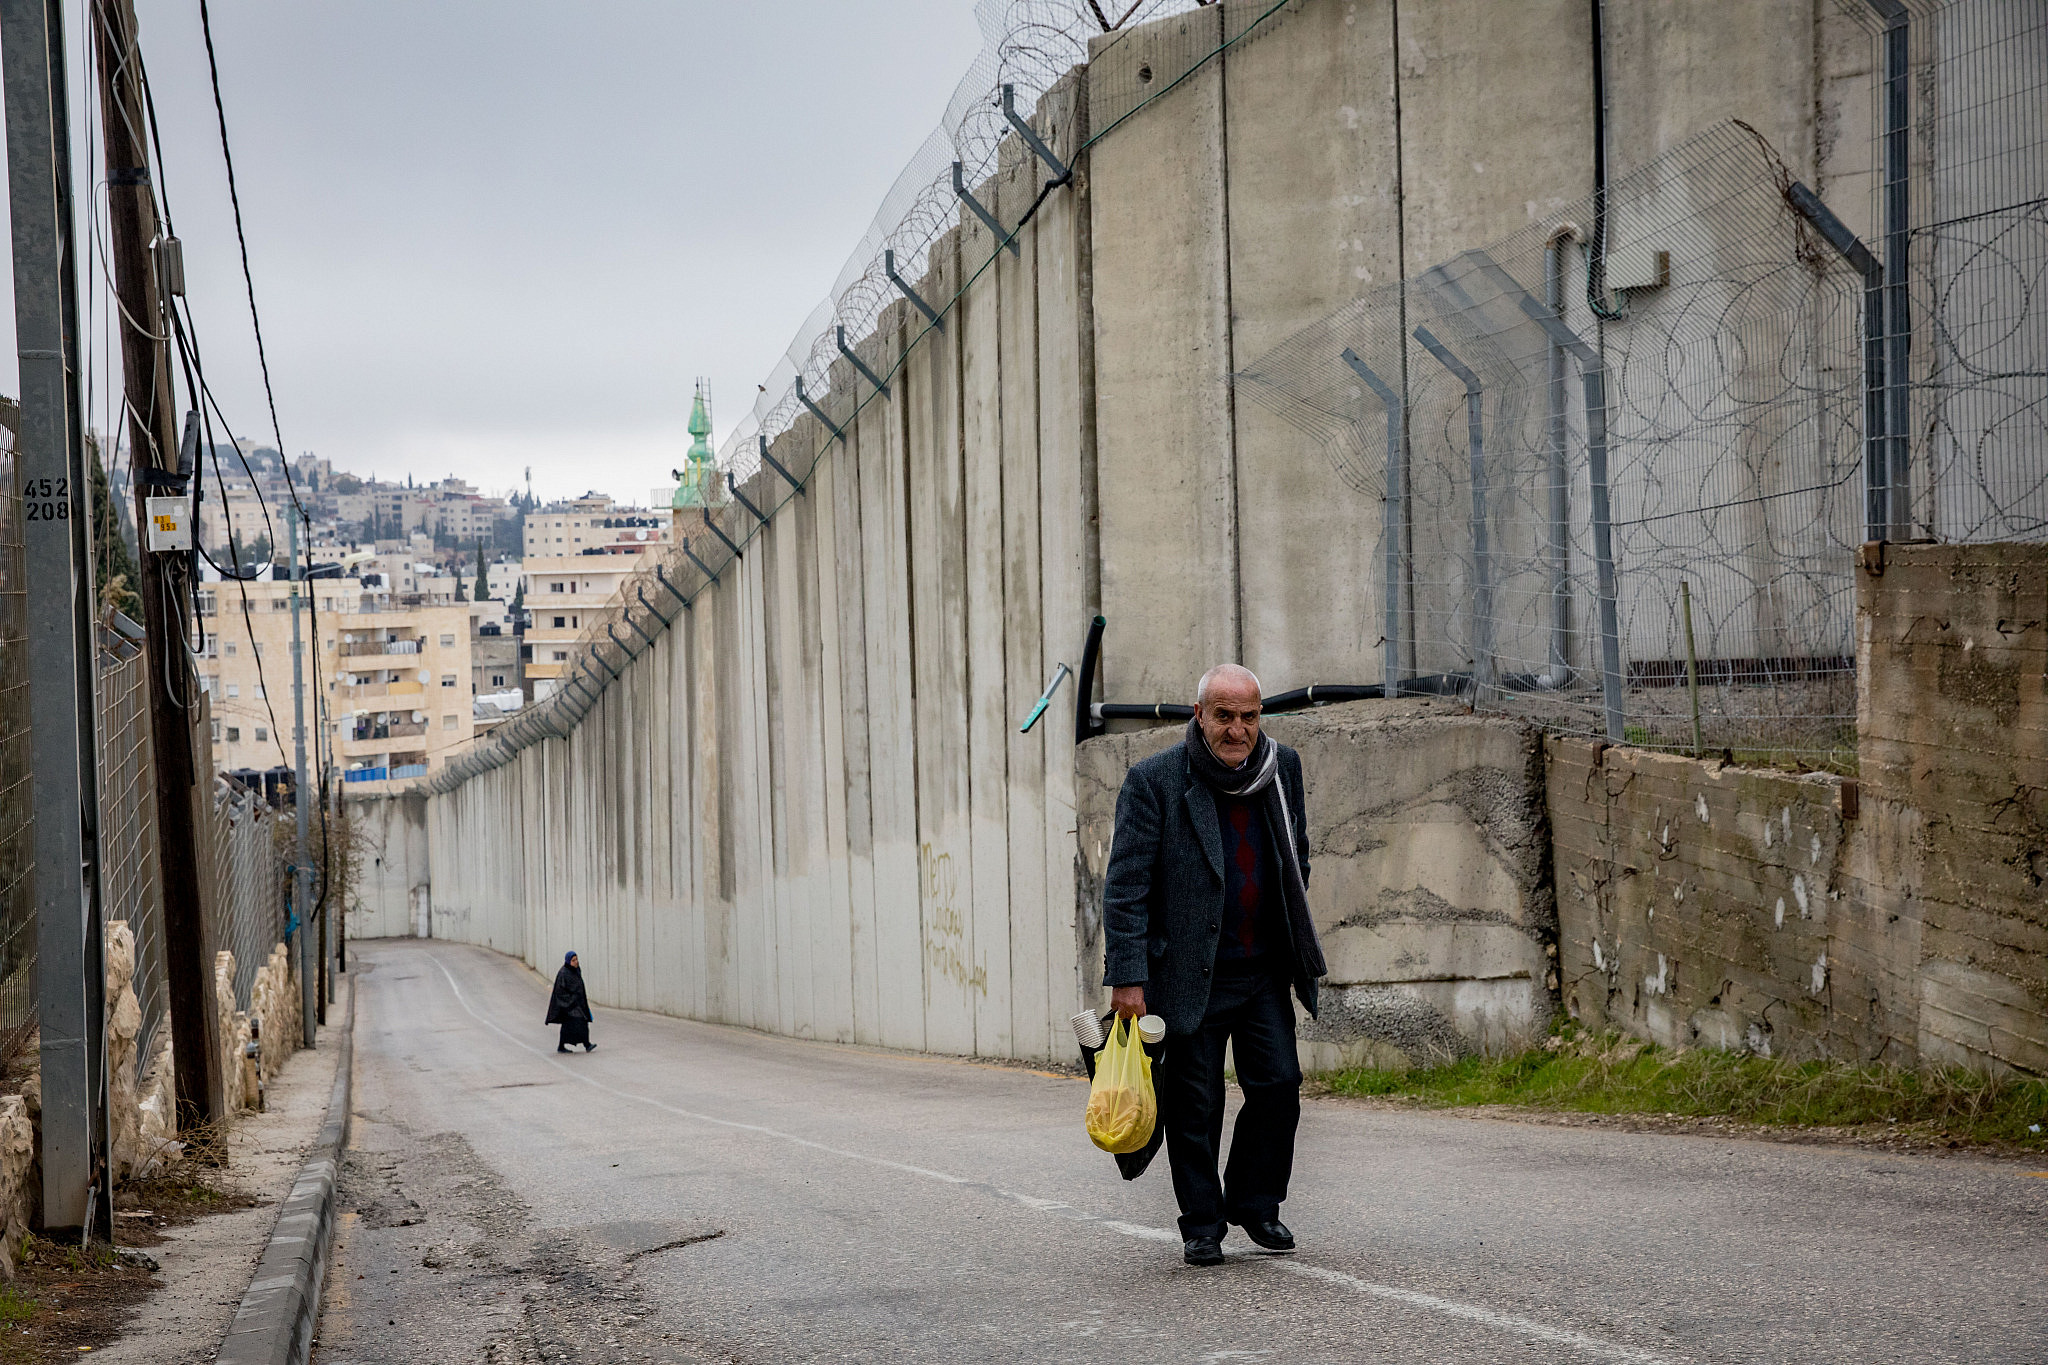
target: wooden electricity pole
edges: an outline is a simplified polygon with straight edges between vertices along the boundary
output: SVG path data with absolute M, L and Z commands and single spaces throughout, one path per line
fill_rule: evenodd
M 146 120 L 132 0 L 94 0 L 90 7 L 99 84 L 115 285 L 121 309 L 124 383 L 140 549 L 140 584 L 146 637 L 168 992 L 175 1061 L 179 1129 L 188 1133 L 222 1115 L 225 1096 L 212 1001 L 212 966 L 200 892 L 198 803 L 211 800 L 211 793 L 197 791 L 194 712 L 200 695 L 182 636 L 189 572 L 181 554 L 149 551 L 147 503 L 155 473 L 175 477 L 178 455 L 166 306 L 152 249 L 160 245 L 146 138 Z

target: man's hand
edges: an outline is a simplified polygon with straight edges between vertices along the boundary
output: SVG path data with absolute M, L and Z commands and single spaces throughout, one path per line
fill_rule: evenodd
M 1124 1017 L 1138 1017 L 1147 1013 L 1143 985 L 1113 987 L 1111 1004 L 1115 1014 Z

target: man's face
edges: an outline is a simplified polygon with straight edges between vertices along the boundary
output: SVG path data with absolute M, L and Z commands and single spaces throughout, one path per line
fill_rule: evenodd
M 1197 709 L 1197 719 L 1212 754 L 1227 766 L 1236 767 L 1250 755 L 1258 740 L 1261 699 L 1255 684 L 1243 679 L 1221 678 L 1212 682 L 1206 696 Z

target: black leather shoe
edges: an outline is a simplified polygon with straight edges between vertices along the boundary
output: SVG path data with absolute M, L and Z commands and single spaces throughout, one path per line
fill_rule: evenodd
M 585 1044 L 585 1048 L 586 1052 L 590 1051 L 594 1051 L 596 1046 L 594 1042 Z
M 1295 1238 L 1289 1229 L 1277 1219 L 1268 1219 L 1239 1224 L 1252 1241 L 1265 1250 L 1279 1252 L 1289 1252 L 1295 1249 Z
M 1187 1239 L 1184 1243 L 1184 1259 L 1187 1264 L 1195 1266 L 1210 1266 L 1222 1264 L 1225 1258 L 1220 1245 L 1220 1239 L 1215 1236 L 1203 1236 Z
M 566 1053 L 570 1051 L 570 1048 L 565 1045 L 558 1044 L 557 1052 Z

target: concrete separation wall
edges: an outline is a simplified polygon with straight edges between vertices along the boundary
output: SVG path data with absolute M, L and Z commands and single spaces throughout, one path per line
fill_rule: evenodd
M 1774 1055 L 2048 1071 L 2048 622 L 2048 546 L 1888 546 L 1871 548 L 1858 578 L 1860 779 L 1767 772 L 1569 739 L 1549 739 L 1548 796 L 1554 834 L 1565 1008 L 1593 1026 L 1618 1025 L 1665 1044 L 1743 1048 Z
M 1109 617 L 1100 696 L 1141 703 L 1184 699 L 1203 667 L 1233 657 L 1259 670 L 1270 689 L 1380 678 L 1377 536 L 1383 504 L 1344 483 L 1314 439 L 1236 401 L 1230 376 L 1255 355 L 1370 288 L 1542 219 L 1593 188 L 1590 12 L 1575 0 L 1404 5 L 1385 0 L 1230 0 L 1116 34 L 1041 103 L 1036 123 L 1076 176 L 1048 194 L 1010 253 L 969 213 L 936 243 L 918 294 L 957 302 L 931 333 L 899 302 L 856 345 L 890 390 L 844 419 L 873 388 L 842 362 L 821 399 L 843 432 L 803 417 L 771 452 L 806 484 L 711 582 L 680 558 L 667 571 L 693 605 L 658 595 L 629 662 L 607 648 L 596 702 L 567 735 L 540 740 L 448 793 L 359 807 L 375 847 L 349 932 L 446 936 L 518 955 L 545 972 L 576 948 L 596 1001 L 830 1039 L 1002 1056 L 1066 1055 L 1065 1016 L 1099 994 L 1085 839 L 1078 837 L 1072 683 L 1028 735 L 1016 727 L 1057 663 L 1077 664 L 1091 616 Z M 1520 730 L 1473 721 L 1461 737 L 1391 729 L 1324 737 L 1333 784 L 1346 744 L 1381 769 L 1330 801 L 1393 842 L 1335 853 L 1328 902 L 1346 976 L 1333 993 L 1329 1056 L 1495 1047 L 1548 1017 L 1541 878 L 1538 752 Z M 1869 145 L 1821 138 L 1817 124 L 1868 105 L 1868 81 L 1821 75 L 1825 62 L 1868 47 L 1868 32 L 1820 8 L 1746 2 L 1739 23 L 1706 9 L 1611 27 L 1608 65 L 1635 83 L 1609 126 L 1620 174 L 1731 116 L 1748 118 L 1823 192 Z M 976 196 L 1007 226 L 1040 200 L 1044 172 L 1013 138 Z M 1530 799 L 1511 838 L 1443 782 L 1465 761 Z M 779 475 L 762 472 L 745 491 L 758 506 L 780 504 Z M 1091 129 L 1116 129 L 1079 156 Z
M 1550 953 L 1555 931 L 1539 735 L 1514 721 L 1471 716 L 1439 701 L 1355 702 L 1269 719 L 1267 731 L 1302 754 L 1311 855 L 1310 904 L 1330 967 L 1318 1022 L 1302 1021 L 1303 1064 L 1319 1069 L 1369 1062 L 1397 1066 L 1513 1050 L 1540 1036 L 1549 1025 L 1556 983 Z M 1093 739 L 1081 745 L 1080 828 L 1088 899 L 1084 907 L 1091 982 L 1102 973 L 1101 880 L 1107 866 L 1117 792 L 1130 765 L 1182 739 L 1177 726 Z

